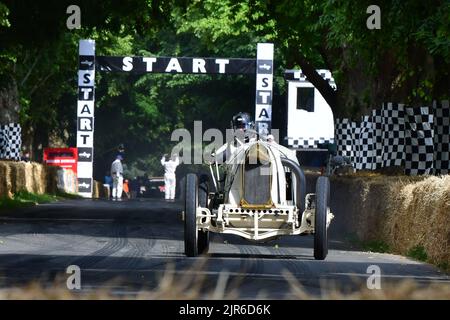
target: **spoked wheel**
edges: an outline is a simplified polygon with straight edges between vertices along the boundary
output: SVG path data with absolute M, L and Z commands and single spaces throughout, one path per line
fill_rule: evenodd
M 327 224 L 327 214 L 329 205 L 330 191 L 330 185 L 328 177 L 324 176 L 321 176 L 317 179 L 316 188 L 315 220 L 314 248 L 314 256 L 316 260 L 324 260 L 328 253 L 328 247 Z
M 190 257 L 194 257 L 208 252 L 209 248 L 209 231 L 202 231 L 198 230 L 197 226 L 196 211 L 198 206 L 207 207 L 207 198 L 208 194 L 207 179 L 202 176 L 199 183 L 196 174 L 188 174 L 186 177 L 185 200 L 185 213 L 184 230 L 185 254 Z
M 198 191 L 198 204 L 200 207 L 207 208 L 208 206 L 208 175 L 202 175 L 199 180 Z M 198 230 L 198 241 L 197 245 L 199 254 L 207 254 L 209 250 L 209 231 Z

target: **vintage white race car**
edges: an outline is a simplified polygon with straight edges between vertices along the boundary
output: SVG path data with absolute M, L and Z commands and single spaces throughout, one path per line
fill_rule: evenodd
M 334 215 L 329 210 L 330 186 L 328 177 L 322 175 L 317 179 L 315 193 L 306 194 L 306 179 L 294 152 L 274 142 L 269 142 L 260 136 L 249 141 L 228 147 L 226 161 L 219 165 L 220 160 L 210 164 L 210 173 L 213 183 L 208 175 L 187 174 L 185 186 L 184 228 L 185 254 L 191 257 L 207 253 L 209 249 L 209 232 L 232 234 L 254 241 L 267 241 L 285 235 L 314 234 L 314 258 L 321 260 L 326 258 L 328 251 L 327 229 Z M 213 184 L 215 189 L 213 193 L 209 191 Z

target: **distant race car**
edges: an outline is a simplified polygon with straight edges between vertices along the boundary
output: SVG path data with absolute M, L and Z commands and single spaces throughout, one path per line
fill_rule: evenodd
M 146 181 L 145 185 L 145 189 L 143 193 L 143 197 L 158 198 L 164 198 L 165 188 L 164 178 L 162 177 L 151 177 Z
M 238 140 L 223 147 L 228 154 L 225 162 L 219 165 L 222 154 L 217 153 L 215 162 L 210 164 L 210 175 L 187 174 L 185 187 L 184 228 L 185 254 L 191 257 L 207 253 L 209 249 L 209 233 L 212 232 L 237 235 L 249 240 L 258 241 L 266 241 L 284 235 L 314 234 L 314 258 L 320 260 L 326 259 L 328 251 L 328 241 L 327 230 L 333 217 L 329 207 L 330 191 L 330 184 L 327 176 L 321 176 L 317 179 L 315 193 L 306 194 L 306 182 L 304 173 L 299 164 L 294 152 L 254 132 L 254 137 L 243 141 Z M 213 185 L 215 190 L 210 191 Z

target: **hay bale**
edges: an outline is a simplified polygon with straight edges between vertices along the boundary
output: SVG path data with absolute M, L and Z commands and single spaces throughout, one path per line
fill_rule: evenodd
M 11 169 L 10 174 L 12 188 L 11 191 L 12 193 L 16 193 L 23 190 L 25 188 L 26 182 L 26 175 L 25 168 L 23 163 L 15 162 L 10 162 L 9 165 Z
M 31 187 L 32 192 L 40 194 L 44 192 L 44 190 L 43 186 L 40 181 L 40 174 L 42 170 L 42 165 L 35 163 L 31 163 L 31 174 L 30 181 L 31 179 L 30 185 L 31 183 L 30 189 Z
M 93 187 L 93 192 L 92 197 L 95 198 L 108 198 L 109 196 L 109 191 L 101 182 L 97 181 L 94 180 Z
M 94 179 L 93 183 L 92 198 L 99 198 L 100 188 L 98 181 L 95 181 Z
M 439 177 L 432 176 L 422 181 L 407 184 L 403 183 L 398 183 L 391 186 L 391 191 L 388 195 L 389 204 L 389 214 L 385 226 L 384 234 L 386 239 L 391 247 L 400 253 L 405 254 L 414 247 L 420 246 L 424 248 L 430 262 L 437 264 L 445 263 L 450 266 L 450 175 Z
M 11 197 L 13 193 L 23 190 L 39 194 L 48 193 L 54 194 L 57 190 L 57 173 L 58 167 L 53 167 L 47 166 L 37 163 L 31 163 L 8 161 L 0 161 L 0 196 L 4 196 L 6 195 Z
M 9 168 L 5 162 L 1 161 L 0 162 L 0 197 L 7 195 L 9 190 L 8 186 L 9 172 Z
M 348 236 L 354 236 L 363 241 L 383 241 L 395 252 L 406 256 L 413 248 L 423 247 L 427 255 L 427 261 L 437 265 L 450 265 L 450 175 L 439 177 L 431 176 L 422 176 L 412 177 L 406 176 L 356 175 L 331 178 L 331 210 L 335 214 L 335 218 L 330 228 L 330 233 L 333 237 L 342 239 Z
M 333 237 L 340 238 L 351 237 L 355 236 L 360 240 L 365 241 L 377 239 L 380 235 L 386 211 L 386 202 L 382 200 L 388 192 L 389 180 L 395 177 L 386 177 L 382 178 L 378 176 L 347 176 L 337 177 L 335 176 L 331 178 L 331 193 L 330 206 L 335 218 L 330 228 L 330 232 Z
M 359 239 L 364 239 L 366 235 L 366 229 L 361 221 L 361 214 L 363 210 L 362 195 L 362 191 L 365 189 L 363 180 L 358 178 L 346 177 L 332 177 L 330 182 L 331 188 L 331 193 L 330 206 L 331 210 L 335 216 L 335 218 L 330 227 L 330 232 L 331 236 L 341 239 L 355 234 Z M 309 192 L 315 192 L 315 179 L 313 179 L 312 189 Z
M 46 192 L 46 176 L 45 172 L 44 167 L 42 164 L 34 163 L 32 163 L 32 171 L 33 189 L 35 193 L 42 194 Z
M 57 185 L 58 191 L 71 194 L 75 194 L 77 191 L 77 178 L 73 171 L 68 169 L 60 168 L 57 171 Z
M 359 238 L 367 241 L 376 239 L 379 237 L 385 217 L 386 211 L 386 202 L 382 201 L 385 197 L 385 195 L 388 189 L 386 182 L 378 177 L 374 177 L 372 178 L 365 178 L 361 183 L 360 199 L 361 205 L 361 209 L 358 215 L 358 222 Z
M 38 185 L 35 178 L 35 171 L 39 166 L 40 165 L 36 163 L 32 163 L 28 162 L 29 163 L 23 163 L 23 167 L 25 172 L 25 183 L 23 187 L 26 191 L 34 193 L 41 193 L 38 189 Z
M 48 193 L 54 194 L 57 192 L 58 188 L 57 189 L 58 179 L 57 172 L 59 169 L 59 167 L 53 166 L 48 166 L 44 165 L 43 168 L 43 176 L 45 188 L 45 192 Z

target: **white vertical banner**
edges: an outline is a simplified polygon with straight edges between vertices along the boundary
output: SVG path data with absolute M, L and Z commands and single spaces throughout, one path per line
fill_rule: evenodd
M 271 129 L 272 115 L 273 80 L 273 68 L 274 46 L 272 43 L 257 43 L 256 77 L 255 122 L 257 132 L 265 135 L 269 134 Z
M 77 137 L 78 159 L 77 169 L 78 181 L 78 194 L 87 198 L 91 198 L 93 189 L 93 156 L 94 148 L 93 144 L 94 138 L 94 122 L 95 88 L 95 40 L 80 40 L 79 45 L 79 60 L 78 83 L 77 123 Z

